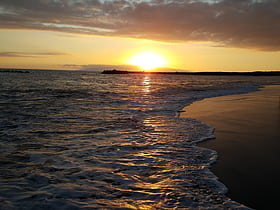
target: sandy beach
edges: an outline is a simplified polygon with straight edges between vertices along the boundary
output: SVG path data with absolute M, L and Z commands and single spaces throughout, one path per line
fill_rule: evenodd
M 256 92 L 246 94 L 225 96 L 205 99 L 194 103 L 189 106 L 185 107 L 181 117 L 187 117 L 199 119 L 209 125 L 215 127 L 215 134 L 216 139 L 204 142 L 202 142 L 199 146 L 212 149 L 218 152 L 218 159 L 211 169 L 229 189 L 228 196 L 234 200 L 255 209 L 275 209 L 278 205 L 278 197 L 280 185 L 279 176 L 280 178 L 280 168 L 279 170 L 280 160 L 279 149 L 280 145 L 279 140 L 280 134 L 279 130 L 280 126 L 280 85 L 275 86 L 267 86 Z

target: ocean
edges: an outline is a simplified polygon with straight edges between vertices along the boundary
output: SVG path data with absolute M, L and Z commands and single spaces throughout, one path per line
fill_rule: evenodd
M 109 75 L 94 72 L 76 71 L 53 71 L 31 70 L 27 73 L 4 72 L 0 73 L 0 209 L 152 209 L 246 209 L 245 206 L 232 200 L 226 196 L 227 189 L 210 170 L 210 165 L 216 160 L 218 155 L 215 151 L 199 147 L 199 142 L 213 138 L 213 128 L 196 119 L 180 117 L 181 110 L 193 102 L 205 98 L 225 95 L 246 93 L 259 90 L 263 85 L 280 84 L 280 77 L 258 76 L 218 76 L 139 74 Z

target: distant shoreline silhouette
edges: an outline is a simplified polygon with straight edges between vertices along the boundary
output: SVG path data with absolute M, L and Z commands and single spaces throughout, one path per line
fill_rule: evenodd
M 101 73 L 104 74 L 163 74 L 182 75 L 204 75 L 224 76 L 233 76 L 237 75 L 244 76 L 280 76 L 280 71 L 263 71 L 245 72 L 154 72 L 136 71 L 127 71 L 112 69 L 114 70 L 105 70 Z
M 22 69 L 0 69 L 0 73 L 30 73 L 28 70 Z

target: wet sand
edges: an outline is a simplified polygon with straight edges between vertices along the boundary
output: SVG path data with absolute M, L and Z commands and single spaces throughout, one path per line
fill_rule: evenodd
M 189 106 L 185 107 L 181 117 L 187 117 L 199 119 L 209 125 L 215 127 L 215 134 L 216 139 L 204 142 L 202 142 L 199 146 L 212 149 L 218 152 L 218 159 L 211 169 L 229 189 L 228 196 L 234 200 L 255 209 L 274 209 L 279 206 L 280 174 L 280 96 L 280 85 L 275 86 L 267 86 L 259 91 L 247 94 L 235 95 L 210 98 L 200 101 L 194 103 Z

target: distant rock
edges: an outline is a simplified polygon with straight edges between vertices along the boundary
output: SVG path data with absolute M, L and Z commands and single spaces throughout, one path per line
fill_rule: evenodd
M 0 69 L 0 73 L 31 73 L 27 70 L 23 70 L 19 69 L 21 70 L 17 69 Z

